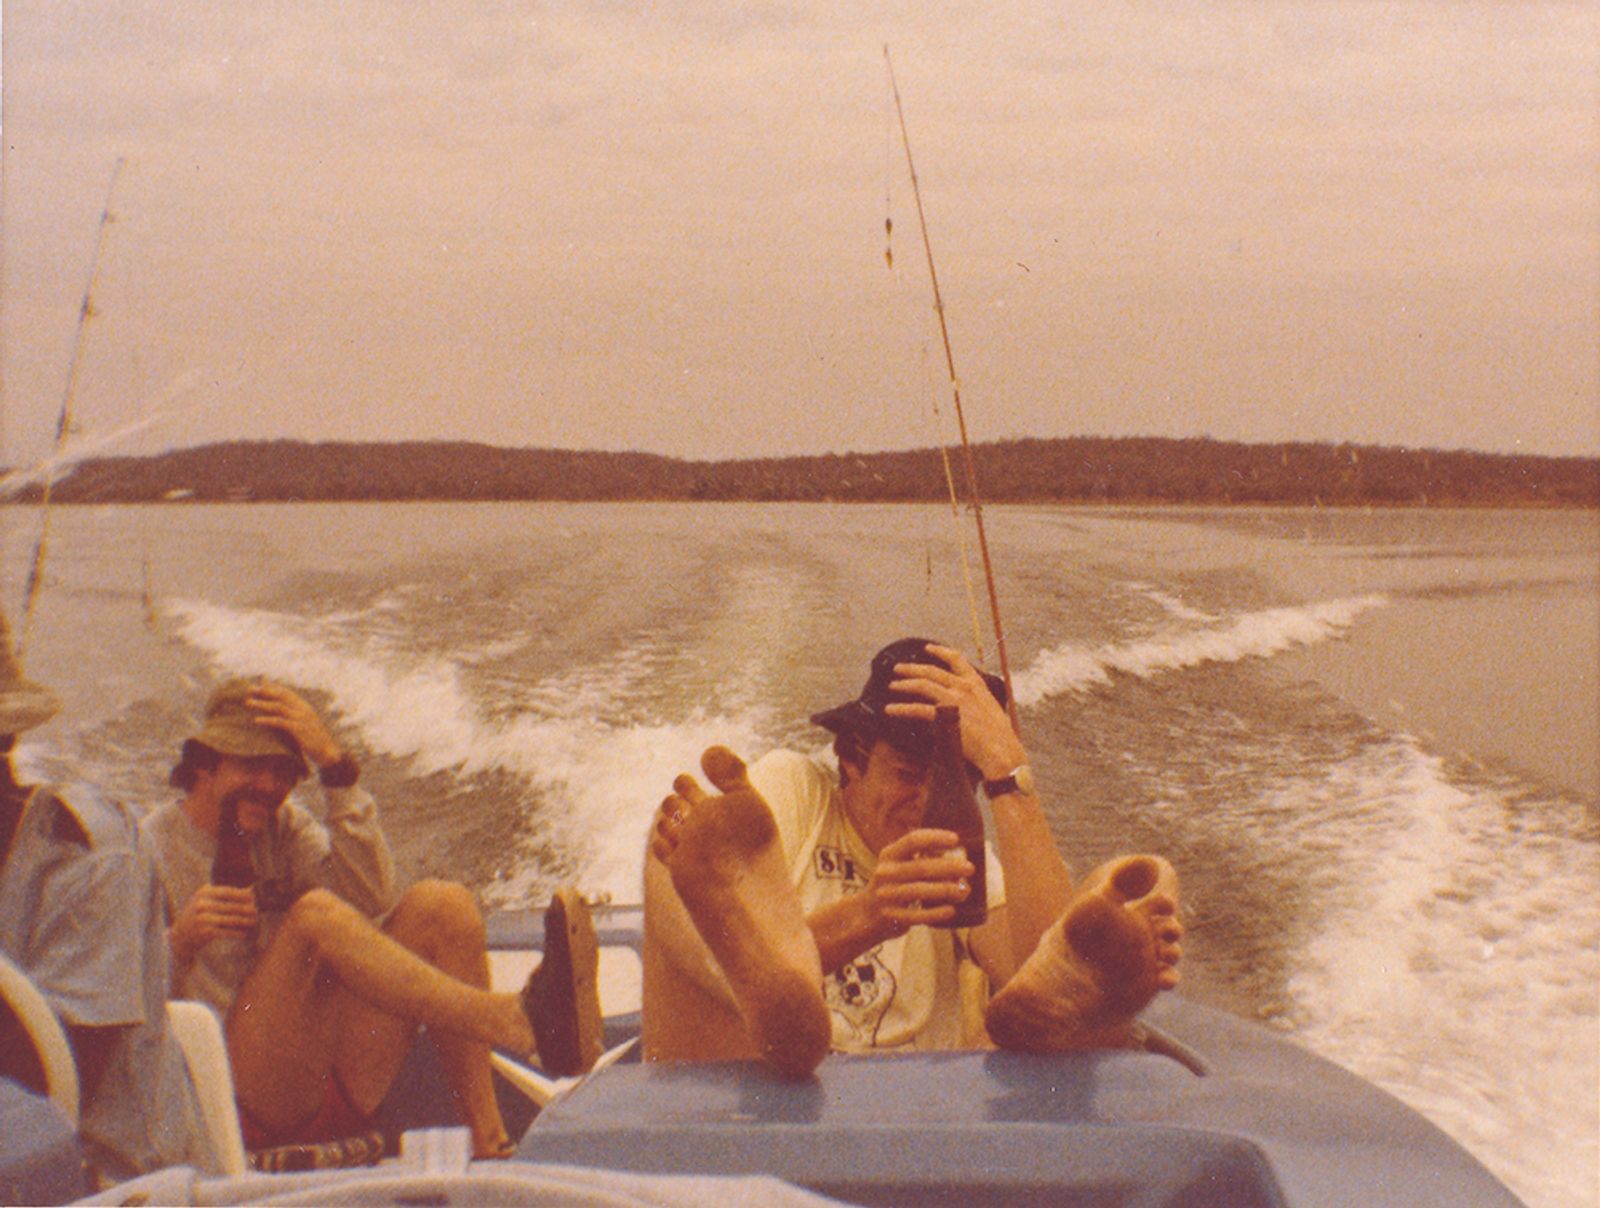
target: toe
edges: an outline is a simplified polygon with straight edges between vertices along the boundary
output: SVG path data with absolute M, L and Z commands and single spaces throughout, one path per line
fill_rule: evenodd
M 1159 880 L 1160 871 L 1157 859 L 1147 856 L 1130 856 L 1117 862 L 1109 878 L 1108 890 L 1123 903 L 1136 903 L 1156 889 Z
M 683 823 L 689 808 L 687 802 L 676 793 L 664 799 L 658 810 L 655 826 L 651 838 L 651 854 L 658 860 L 667 861 L 676 849 L 681 835 Z
M 740 757 L 728 748 L 720 745 L 708 748 L 703 754 L 701 764 L 704 771 L 714 786 L 724 793 L 750 788 L 746 765 Z
M 682 773 L 673 782 L 674 793 L 691 805 L 696 805 L 704 801 L 707 795 L 705 791 L 694 777 L 687 773 Z

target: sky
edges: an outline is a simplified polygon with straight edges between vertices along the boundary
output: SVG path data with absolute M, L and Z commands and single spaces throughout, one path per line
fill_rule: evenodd
M 68 456 L 141 452 L 224 439 L 462 439 L 514 446 L 643 450 L 696 459 L 917 448 L 953 438 L 953 398 L 883 47 L 899 83 L 967 425 L 973 440 L 1089 434 L 1358 443 L 1600 456 L 1600 5 L 1529 0 L 1208 0 L 1204 3 L 1062 0 L 857 4 L 485 0 L 4 0 L 0 15 L 0 462 L 23 467 L 52 455 L 61 412 L 71 413 Z

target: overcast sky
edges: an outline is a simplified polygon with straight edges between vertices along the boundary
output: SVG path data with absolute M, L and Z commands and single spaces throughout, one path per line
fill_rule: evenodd
M 530 0 L 3 0 L 3 456 L 16 466 L 47 453 L 67 389 L 78 317 L 114 164 L 121 157 L 73 394 L 78 448 L 123 453 L 232 437 L 463 438 L 512 445 L 645 450 L 705 458 L 879 449 L 930 444 L 948 432 L 950 395 L 882 47 L 895 59 L 972 437 L 1146 433 L 1600 455 L 1600 5 L 1529 0 L 1276 0 L 1157 4 L 1120 0 L 897 4 L 535 3 Z

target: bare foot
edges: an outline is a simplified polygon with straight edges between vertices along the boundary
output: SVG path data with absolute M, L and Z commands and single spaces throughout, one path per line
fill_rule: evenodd
M 1168 862 L 1152 855 L 1122 857 L 1095 870 L 1084 882 L 1057 923 L 1048 930 L 1027 962 L 991 1001 L 985 1021 L 992 1040 L 1002 1048 L 1041 1052 L 1101 1047 L 1127 1047 L 1134 1042 L 1133 1018 L 1158 992 L 1178 984 L 1182 926 L 1177 917 L 1177 875 Z
M 665 833 L 658 829 L 653 850 L 668 866 L 673 886 L 729 983 L 750 1036 L 764 1059 L 785 1076 L 806 1077 L 828 1052 L 832 1029 L 822 997 L 820 957 L 792 887 L 772 812 L 748 779 L 744 762 L 720 745 L 704 752 L 701 767 L 722 796 L 709 796 L 691 776 L 679 776 L 665 810 L 678 815 Z

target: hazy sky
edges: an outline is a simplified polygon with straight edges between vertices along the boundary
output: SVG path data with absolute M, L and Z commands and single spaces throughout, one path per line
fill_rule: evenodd
M 74 393 L 81 447 L 121 453 L 230 437 L 468 438 L 501 444 L 647 450 L 700 458 L 928 445 L 946 433 L 951 411 L 925 264 L 881 49 L 892 47 L 973 437 L 1156 433 L 1252 440 L 1338 440 L 1549 453 L 1600 454 L 1600 4 L 1526 0 L 1275 0 L 1157 4 L 1119 0 L 900 4 L 534 3 L 529 0 L 3 0 L 3 454 L 15 465 L 43 455 L 53 443 L 103 199 L 122 156 Z M 885 215 L 893 215 L 893 269 L 885 265 Z

